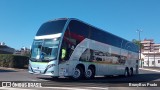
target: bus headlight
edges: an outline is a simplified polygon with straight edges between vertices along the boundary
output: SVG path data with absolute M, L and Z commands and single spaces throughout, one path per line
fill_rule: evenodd
M 49 65 L 48 65 L 44 71 L 44 73 L 46 73 L 48 69 L 54 66 L 55 66 L 55 64 L 51 64 Z
M 49 65 L 48 65 L 46 69 L 48 69 L 54 66 L 55 66 L 55 64 L 51 64 Z
M 54 74 L 54 71 L 51 71 L 52 74 Z

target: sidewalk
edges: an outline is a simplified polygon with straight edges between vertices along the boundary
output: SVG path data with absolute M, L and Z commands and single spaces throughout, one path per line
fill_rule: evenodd
M 139 69 L 151 71 L 160 72 L 160 67 L 141 67 L 143 68 L 139 68 Z
M 149 67 L 143 66 L 144 69 L 148 69 L 155 70 L 160 70 L 160 67 Z

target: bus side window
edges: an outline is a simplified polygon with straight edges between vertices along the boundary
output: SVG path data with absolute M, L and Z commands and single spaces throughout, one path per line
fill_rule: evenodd
M 67 52 L 65 48 L 62 48 L 61 51 L 61 59 L 62 61 L 66 59 L 66 56 Z
M 60 59 L 61 61 L 65 61 L 69 60 L 69 52 L 70 54 L 69 45 L 64 41 L 63 41 L 60 54 Z

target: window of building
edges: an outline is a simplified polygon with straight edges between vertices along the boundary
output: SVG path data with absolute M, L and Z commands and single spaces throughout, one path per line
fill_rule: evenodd
M 158 60 L 158 63 L 160 63 L 160 60 Z
M 145 61 L 146 65 L 150 64 L 148 62 L 148 61 Z
M 152 61 L 152 65 L 155 65 L 155 61 Z

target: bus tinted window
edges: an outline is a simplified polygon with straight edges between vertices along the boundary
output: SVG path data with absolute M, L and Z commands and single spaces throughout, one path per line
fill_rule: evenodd
M 106 32 L 99 30 L 95 28 L 91 28 L 91 37 L 90 38 L 97 41 L 111 45 L 115 46 L 120 47 L 119 42 L 120 44 L 120 40 L 116 37 Z
M 70 32 L 74 34 L 83 36 L 84 37 L 88 38 L 89 32 L 89 26 L 81 22 L 74 20 L 73 19 L 70 23 L 68 29 L 69 27 Z
M 62 33 L 62 31 L 66 22 L 66 20 L 60 20 L 56 21 L 52 21 L 44 23 L 39 29 L 36 35 L 36 36 L 47 35 L 51 34 Z
M 94 29 L 96 28 L 91 28 L 91 39 L 95 40 L 96 41 L 103 42 L 104 44 L 105 38 L 103 38 L 107 36 L 104 36 L 102 32 L 99 30 Z
M 97 29 L 93 27 L 91 27 L 90 30 L 90 39 L 104 43 L 114 46 L 124 49 L 129 50 L 134 52 L 138 52 L 138 50 L 137 46 L 130 42 L 116 36 L 107 32 Z
M 60 58 L 62 57 L 58 58 L 62 61 L 59 62 L 62 62 L 68 60 L 69 60 L 69 59 L 71 55 L 74 50 L 74 49 L 80 42 L 86 38 L 88 38 L 89 32 L 89 26 L 81 22 L 74 20 L 70 21 L 70 22 L 67 28 L 66 27 L 66 31 L 65 31 L 62 43 L 60 52 L 60 56 L 62 56 L 62 49 L 65 49 L 66 51 L 66 53 L 65 58 Z

